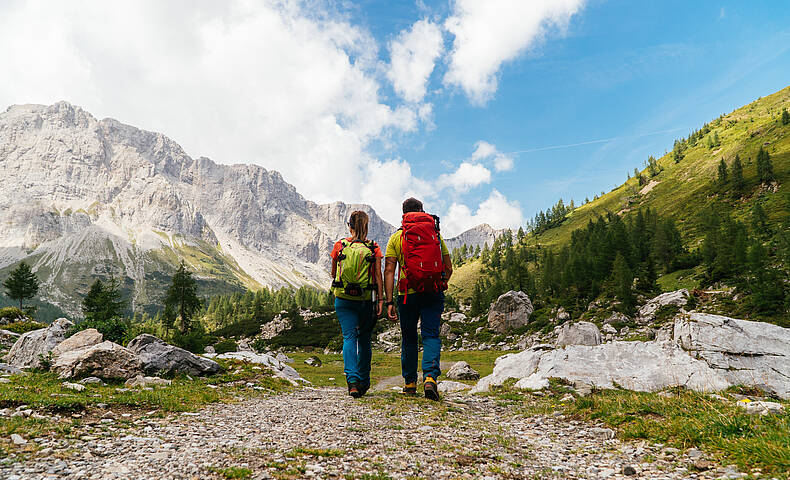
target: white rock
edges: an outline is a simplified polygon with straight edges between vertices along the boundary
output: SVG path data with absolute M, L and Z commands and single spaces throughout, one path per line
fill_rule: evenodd
M 214 358 L 227 359 L 233 359 L 266 366 L 272 371 L 275 376 L 285 379 L 296 385 L 298 382 L 309 383 L 301 377 L 297 371 L 292 367 L 281 362 L 272 356 L 264 353 L 242 352 L 228 352 L 220 355 L 211 355 L 207 354 L 203 355 Z
M 24 439 L 21 435 L 17 434 L 13 433 L 15 434 L 11 434 L 11 440 L 13 444 L 17 446 L 21 446 L 26 444 L 28 443 L 26 439 Z
M 584 321 L 575 323 L 562 325 L 556 342 L 559 346 L 572 345 L 598 345 L 602 343 L 602 338 L 601 333 L 594 323 Z
M 90 328 L 78 332 L 58 344 L 52 351 L 53 356 L 57 356 L 65 352 L 102 343 L 103 335 L 94 328 Z
M 690 297 L 688 290 L 684 289 L 675 291 L 664 293 L 650 300 L 638 310 L 638 316 L 644 320 L 648 321 L 652 319 L 656 311 L 663 306 L 669 305 L 673 305 L 681 307 L 686 305 Z
M 453 364 L 446 374 L 447 378 L 454 380 L 476 380 L 480 378 L 479 373 L 470 366 L 466 361 L 460 361 Z
M 134 387 L 162 386 L 166 386 L 171 385 L 172 381 L 168 379 L 164 379 L 157 377 L 138 375 L 133 378 L 128 379 L 125 383 L 126 386 L 131 388 Z
M 20 336 L 6 356 L 5 361 L 9 364 L 18 368 L 37 368 L 41 366 L 41 357 L 45 357 L 60 343 L 65 340 L 66 331 L 74 324 L 65 318 L 60 318 L 44 329 L 40 329 L 28 332 Z
M 64 382 L 63 382 L 61 387 L 79 392 L 80 392 L 86 389 L 87 388 L 83 385 L 78 383 Z
M 499 297 L 492 305 L 488 317 L 488 327 L 492 330 L 499 333 L 505 333 L 512 329 L 520 327 L 527 324 L 534 309 L 529 297 L 523 292 L 518 291 L 509 291 Z
M 142 364 L 139 358 L 131 351 L 119 345 L 109 341 L 105 341 L 99 344 L 68 351 L 59 355 L 52 366 L 52 370 L 58 373 L 60 378 L 73 378 L 87 375 L 105 378 L 117 378 L 126 379 L 141 373 Z
M 765 401 L 754 401 L 752 402 L 737 402 L 737 405 L 745 409 L 748 414 L 753 415 L 758 415 L 779 414 L 783 413 L 784 409 L 783 405 L 775 402 Z

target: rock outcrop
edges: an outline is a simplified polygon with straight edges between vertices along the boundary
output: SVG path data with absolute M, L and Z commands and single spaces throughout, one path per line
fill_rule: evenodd
M 60 343 L 56 347 L 52 349 L 52 355 L 56 357 L 65 352 L 98 344 L 103 341 L 103 335 L 94 328 L 90 328 L 78 332 Z
M 9 364 L 18 368 L 38 368 L 42 366 L 41 359 L 46 358 L 55 347 L 60 343 L 65 340 L 67 331 L 74 323 L 64 318 L 60 318 L 45 328 L 28 332 L 20 336 L 6 356 L 5 361 Z
M 595 346 L 570 345 L 547 351 L 544 346 L 537 346 L 516 354 L 508 354 L 497 359 L 493 373 L 477 382 L 474 391 L 486 391 L 491 385 L 500 385 L 509 378 L 517 379 L 516 388 L 539 389 L 547 387 L 549 378 L 557 377 L 573 382 L 583 382 L 599 388 L 612 388 L 617 385 L 628 389 L 640 391 L 656 391 L 675 386 L 708 392 L 719 391 L 734 385 L 741 385 L 759 388 L 767 393 L 788 399 L 790 393 L 790 329 L 768 324 L 734 319 L 708 314 L 690 313 L 675 320 L 673 337 L 668 340 L 641 342 L 616 341 Z
M 154 336 L 147 334 L 142 334 L 130 341 L 128 345 L 129 350 L 138 355 L 142 363 L 145 373 L 155 375 L 169 375 L 180 373 L 197 376 L 214 374 L 220 371 L 220 366 L 215 361 L 194 354 L 178 347 L 169 344 Z
M 67 351 L 62 353 L 56 358 L 52 368 L 62 379 L 88 376 L 93 376 L 108 379 L 127 379 L 141 374 L 143 365 L 138 357 L 128 349 L 108 340 L 98 344 Z
M 676 319 L 674 326 L 674 337 L 682 347 L 696 357 L 701 358 L 733 385 L 750 385 L 782 398 L 790 398 L 790 329 L 766 323 L 734 319 L 722 316 L 694 312 Z
M 602 336 L 600 331 L 596 325 L 590 322 L 583 321 L 575 323 L 563 325 L 560 329 L 556 344 L 560 346 L 573 345 L 581 345 L 594 346 L 602 344 Z
M 504 333 L 527 324 L 534 309 L 529 297 L 523 292 L 518 291 L 508 291 L 500 296 L 491 307 L 488 317 L 488 328 L 499 333 Z

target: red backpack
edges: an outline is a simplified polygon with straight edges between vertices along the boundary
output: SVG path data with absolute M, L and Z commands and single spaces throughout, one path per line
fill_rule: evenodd
M 399 283 L 398 288 L 401 293 L 406 294 L 410 288 L 417 292 L 439 292 L 447 289 L 440 237 L 439 217 L 422 212 L 411 212 L 403 215 L 402 224 L 402 241 L 401 245 L 404 262 L 400 267 L 404 272 L 404 277 Z

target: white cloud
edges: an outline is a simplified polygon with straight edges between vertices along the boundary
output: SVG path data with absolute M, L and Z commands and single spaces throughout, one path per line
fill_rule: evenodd
M 441 55 L 443 48 L 443 42 L 441 28 L 436 24 L 424 19 L 413 24 L 410 30 L 402 30 L 397 38 L 390 43 L 391 64 L 387 76 L 392 83 L 395 90 L 406 101 L 416 103 L 422 101 L 426 93 L 427 84 L 437 59 Z
M 488 198 L 479 205 L 475 213 L 466 205 L 458 203 L 453 203 L 441 221 L 448 238 L 459 234 L 478 225 L 485 223 L 496 229 L 507 228 L 517 229 L 523 222 L 523 215 L 520 205 L 515 201 L 510 201 L 495 188 Z
M 511 156 L 499 152 L 493 144 L 480 140 L 475 145 L 475 149 L 471 158 L 474 161 L 482 161 L 491 160 L 496 171 L 499 172 L 512 170 L 514 166 L 514 162 Z
M 460 86 L 474 104 L 483 104 L 492 97 L 497 88 L 497 73 L 504 62 L 514 59 L 527 49 L 544 38 L 551 27 L 564 29 L 571 17 L 581 9 L 585 0 L 456 0 L 453 15 L 445 21 L 445 28 L 455 36 L 451 53 L 449 69 L 444 78 L 445 84 Z
M 380 209 L 379 196 L 364 196 L 359 185 L 369 178 L 367 149 L 371 141 L 387 139 L 398 132 L 412 131 L 431 117 L 431 108 L 390 105 L 380 97 L 380 63 L 377 43 L 367 31 L 347 22 L 342 15 L 323 10 L 315 3 L 296 0 L 247 1 L 119 1 L 89 0 L 81 2 L 3 2 L 0 6 L 0 56 L 5 74 L 0 76 L 0 108 L 16 103 L 52 103 L 64 99 L 85 108 L 99 118 L 110 116 L 141 128 L 162 132 L 181 144 L 191 156 L 207 156 L 221 163 L 256 163 L 278 171 L 303 194 L 314 201 L 368 201 Z
M 472 188 L 491 181 L 491 172 L 485 167 L 479 164 L 467 162 L 462 162 L 456 171 L 452 173 L 440 175 L 436 183 L 439 189 L 448 188 L 452 188 L 458 192 L 467 192 Z

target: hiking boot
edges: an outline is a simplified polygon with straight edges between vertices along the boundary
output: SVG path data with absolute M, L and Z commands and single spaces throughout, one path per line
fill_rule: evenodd
M 438 401 L 440 398 L 438 393 L 437 382 L 431 377 L 429 376 L 424 378 L 424 391 L 425 397 L 431 400 Z
M 410 382 L 412 383 L 407 383 L 403 388 L 403 394 L 412 395 L 416 395 L 417 391 L 417 383 L 415 382 Z
M 361 383 L 359 384 L 358 385 L 358 389 L 360 393 L 360 396 L 363 396 L 369 391 L 370 387 L 370 383 Z
M 350 396 L 354 398 L 358 398 L 362 395 L 360 392 L 358 384 L 354 383 L 350 383 L 348 386 L 348 392 Z

